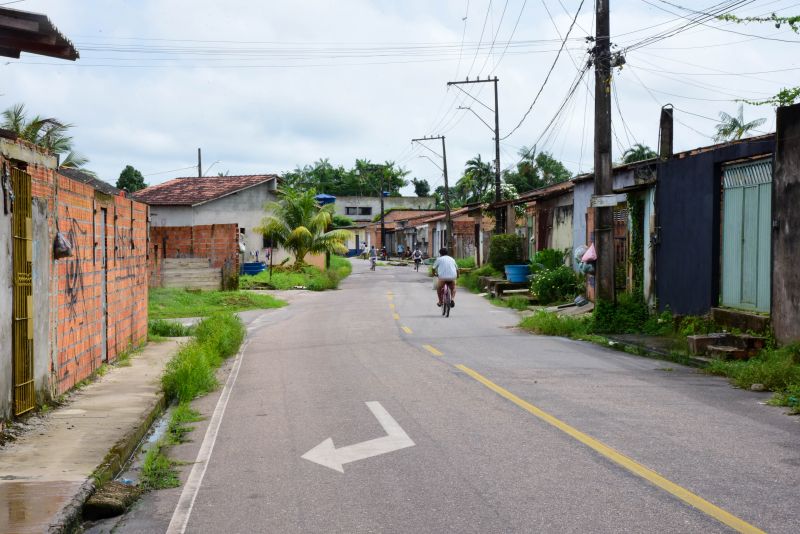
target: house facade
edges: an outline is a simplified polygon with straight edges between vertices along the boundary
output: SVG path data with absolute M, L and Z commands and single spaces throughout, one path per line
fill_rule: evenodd
M 151 206 L 151 227 L 187 228 L 220 224 L 237 224 L 240 234 L 239 239 L 245 248 L 246 259 L 258 250 L 263 257 L 263 251 L 270 245 L 264 242 L 263 236 L 255 231 L 265 214 L 264 205 L 268 202 L 276 200 L 276 192 L 278 179 L 277 175 L 245 175 L 239 176 L 199 177 L 177 178 L 136 192 L 133 197 Z M 180 250 L 181 254 L 192 255 L 192 250 Z
M 64 392 L 91 375 L 104 363 L 113 362 L 120 354 L 145 342 L 147 334 L 147 206 L 126 197 L 125 193 L 91 176 L 58 168 L 57 159 L 41 149 L 11 136 L 0 137 L 0 182 L 2 186 L 3 208 L 0 212 L 0 248 L 8 253 L 0 256 L 0 280 L 8 288 L 0 302 L 0 375 L 0 419 L 20 415 Z M 56 256 L 56 243 L 69 245 L 68 250 L 62 246 Z
M 381 198 L 365 196 L 337 196 L 333 202 L 335 214 L 346 216 L 356 222 L 372 222 L 381 212 Z M 383 199 L 384 211 L 395 210 L 431 210 L 436 208 L 435 197 L 401 197 L 385 196 Z

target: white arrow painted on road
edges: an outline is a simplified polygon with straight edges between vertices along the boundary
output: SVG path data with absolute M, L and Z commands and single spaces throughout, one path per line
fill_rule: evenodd
M 343 465 L 349 463 L 413 446 L 416 445 L 400 426 L 383 407 L 378 401 L 371 401 L 366 404 L 383 428 L 387 435 L 383 437 L 370 440 L 336 449 L 331 438 L 325 440 L 302 456 L 302 458 L 335 470 L 344 473 Z

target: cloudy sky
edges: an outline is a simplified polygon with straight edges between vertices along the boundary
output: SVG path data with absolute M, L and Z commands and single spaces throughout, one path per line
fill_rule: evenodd
M 195 173 L 197 147 L 202 147 L 204 171 L 213 174 L 281 173 L 323 158 L 350 167 L 356 158 L 397 161 L 415 176 L 441 185 L 441 172 L 424 154 L 437 161 L 436 155 L 410 142 L 413 137 L 445 134 L 451 180 L 458 178 L 466 160 L 478 154 L 490 162 L 494 159 L 493 132 L 476 116 L 493 125 L 492 83 L 463 86 L 471 95 L 445 84 L 450 81 L 498 76 L 502 168 L 515 164 L 521 147 L 534 145 L 553 154 L 575 173 L 592 169 L 593 70 L 579 77 L 588 57 L 586 37 L 594 34 L 592 0 L 293 0 L 214 0 L 0 0 L 7 7 L 47 14 L 82 54 L 76 63 L 23 54 L 21 59 L 0 59 L 0 108 L 23 102 L 31 112 L 73 123 L 76 148 L 90 159 L 89 167 L 112 184 L 127 163 L 136 166 L 151 184 Z M 625 55 L 628 64 L 614 74 L 614 159 L 633 143 L 657 145 L 659 108 L 670 102 L 676 109 L 676 151 L 710 144 L 719 111 L 736 114 L 739 99 L 763 100 L 785 87 L 798 85 L 800 37 L 789 29 L 768 24 L 739 25 L 713 20 L 704 22 L 696 12 L 731 6 L 737 15 L 800 14 L 800 3 L 787 0 L 611 0 L 612 41 Z M 744 106 L 745 119 L 767 118 L 760 131 L 774 131 L 774 108 Z M 526 118 L 522 119 L 541 88 L 541 94 Z M 569 31 L 569 37 L 557 61 L 558 50 Z M 542 89 L 547 73 L 555 61 L 551 76 Z

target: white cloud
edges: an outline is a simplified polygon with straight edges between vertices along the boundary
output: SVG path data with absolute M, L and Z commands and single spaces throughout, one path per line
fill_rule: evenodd
M 491 124 L 492 114 L 444 84 L 458 77 L 496 74 L 499 79 L 501 137 L 511 129 L 529 106 L 555 55 L 557 41 L 523 48 L 511 45 L 498 68 L 473 51 L 486 21 L 483 43 L 498 35 L 496 50 L 502 50 L 520 11 L 522 0 L 511 0 L 500 26 L 502 2 L 495 2 L 487 19 L 488 0 L 470 1 L 461 63 L 458 56 L 466 4 L 463 0 L 445 2 L 372 0 L 273 2 L 184 0 L 90 1 L 29 0 L 13 7 L 48 14 L 58 28 L 78 45 L 82 58 L 75 64 L 34 56 L 0 63 L 0 107 L 24 101 L 32 112 L 74 122 L 76 147 L 91 159 L 90 167 L 112 183 L 126 163 L 150 173 L 193 165 L 197 147 L 202 147 L 205 166 L 221 159 L 211 172 L 282 172 L 324 157 L 348 166 L 357 158 L 400 161 L 416 175 L 441 184 L 438 169 L 410 149 L 410 138 L 441 133 L 447 135 L 448 162 L 454 181 L 466 160 L 479 153 L 490 162 L 494 157 L 493 133 L 468 111 L 455 110 L 454 102 L 469 104 Z M 720 110 L 735 111 L 736 103 L 699 100 L 775 94 L 782 86 L 797 85 L 797 71 L 751 76 L 692 76 L 685 73 L 764 71 L 792 66 L 797 44 L 770 42 L 702 27 L 628 54 L 629 65 L 615 76 L 620 103 L 630 134 L 621 125 L 615 105 L 615 130 L 623 145 L 614 147 L 617 153 L 633 141 L 656 145 L 659 107 L 669 101 L 682 110 L 714 118 Z M 582 85 L 551 135 L 544 137 L 538 148 L 551 151 L 575 172 L 592 166 L 592 103 Z M 530 117 L 502 146 L 502 167 L 512 164 L 519 147 L 535 143 L 575 77 L 575 67 L 564 54 Z M 612 6 L 612 36 L 622 46 L 678 24 L 679 20 L 647 28 L 676 18 L 639 2 L 621 0 Z M 558 38 L 540 2 L 528 2 L 514 37 L 515 42 Z M 708 138 L 676 123 L 676 148 L 684 149 L 709 143 Z M 562 35 L 579 1 L 563 0 L 569 15 L 553 0 L 548 4 Z M 749 25 L 722 28 L 800 41 L 799 37 L 785 30 Z M 157 59 L 153 46 L 192 50 L 181 65 Z M 715 122 L 678 111 L 677 119 L 710 136 Z M 576 39 L 567 45 L 580 67 L 588 44 Z M 746 118 L 769 117 L 774 128 L 772 108 L 745 108 Z M 591 2 L 586 2 L 578 25 L 592 32 Z M 421 44 L 455 45 L 446 61 L 441 50 L 433 54 Z M 401 57 L 389 56 L 388 46 L 423 47 Z M 750 6 L 748 14 L 777 10 L 791 3 L 783 0 L 762 8 Z M 484 103 L 493 106 L 490 83 L 475 92 Z M 157 183 L 192 170 L 148 177 Z M 127 57 L 107 47 L 137 47 Z M 576 26 L 572 36 L 582 38 L 586 33 Z M 585 80 L 593 92 L 594 82 L 591 71 Z M 639 80 L 655 91 L 651 97 Z M 277 57 L 281 50 L 294 59 Z

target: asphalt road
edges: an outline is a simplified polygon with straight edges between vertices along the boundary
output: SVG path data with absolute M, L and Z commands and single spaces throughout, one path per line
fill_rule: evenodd
M 195 495 L 191 485 L 149 494 L 114 532 L 165 532 L 169 523 L 193 533 L 392 532 L 722 532 L 755 528 L 770 532 L 800 532 L 800 424 L 780 409 L 763 405 L 768 395 L 732 389 L 727 382 L 675 364 L 633 356 L 585 343 L 530 335 L 515 329 L 516 314 L 461 291 L 450 319 L 440 317 L 430 279 L 405 267 L 380 267 L 373 273 L 360 260 L 339 291 L 299 294 L 290 307 L 249 316 L 249 339 L 239 361 L 229 365 L 234 377 L 227 388 L 196 403 L 208 418 L 193 435 L 194 442 L 176 448 L 175 454 L 190 462 L 213 442 L 206 429 L 220 422 L 209 461 L 184 467 L 183 479 L 204 475 Z M 343 472 L 301 457 L 330 437 L 338 458 L 360 458 L 342 466 Z M 409 447 L 385 419 L 381 423 L 366 402 L 377 402 L 413 444 Z M 227 402 L 223 418 L 211 417 L 221 395 Z M 367 457 L 400 444 L 403 448 Z

